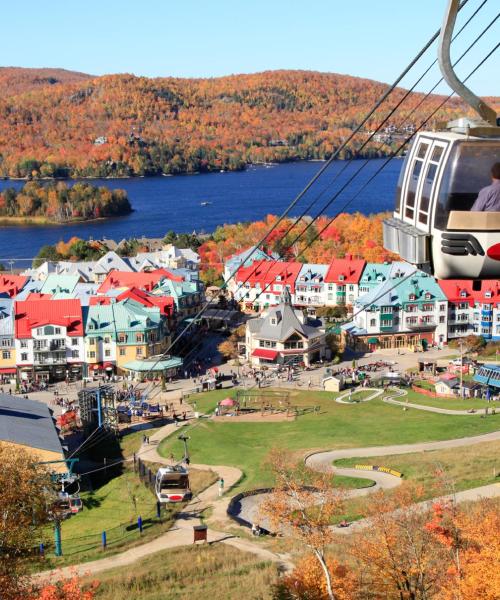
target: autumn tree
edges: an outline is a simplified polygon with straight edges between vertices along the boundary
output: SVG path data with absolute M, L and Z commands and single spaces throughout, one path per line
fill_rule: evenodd
M 269 497 L 262 505 L 261 513 L 273 529 L 296 541 L 314 557 L 315 563 L 322 576 L 323 581 L 327 599 L 332 600 L 343 598 L 336 590 L 342 585 L 336 578 L 336 571 L 330 571 L 327 556 L 327 548 L 335 540 L 335 533 L 331 525 L 335 518 L 343 514 L 343 495 L 333 486 L 331 473 L 316 472 L 307 468 L 302 460 L 293 462 L 290 458 L 290 453 L 283 450 L 272 450 L 268 462 L 275 479 L 275 485 Z
M 427 600 L 434 597 L 442 589 L 443 581 L 449 562 L 446 551 L 426 525 L 429 519 L 429 507 L 418 503 L 423 501 L 423 489 L 409 484 L 404 484 L 396 490 L 389 493 L 382 491 L 372 494 L 366 508 L 367 519 L 366 525 L 351 541 L 349 551 L 357 564 L 356 569 L 360 576 L 360 583 L 362 594 L 369 598 L 384 598 L 388 600 Z
M 499 598 L 500 582 L 500 571 L 498 567 L 500 560 L 500 501 L 496 499 L 482 499 L 464 508 L 457 505 L 452 496 L 448 499 L 438 501 L 433 505 L 432 517 L 426 525 L 427 530 L 432 533 L 448 555 L 448 566 L 445 571 L 444 580 L 438 596 L 440 600 L 495 600 Z
M 48 471 L 34 459 L 33 455 L 23 450 L 0 442 L 0 508 L 1 518 L 0 523 L 0 587 L 2 600 L 18 600 L 25 598 L 30 585 L 23 563 L 26 557 L 38 544 L 41 529 L 47 522 L 49 517 L 51 480 Z

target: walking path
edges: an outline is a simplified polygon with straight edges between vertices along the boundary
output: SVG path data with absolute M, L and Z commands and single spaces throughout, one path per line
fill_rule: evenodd
M 193 526 L 202 523 L 202 512 L 210 507 L 212 512 L 208 520 L 212 525 L 208 532 L 208 543 L 225 543 L 246 552 L 251 552 L 262 559 L 278 563 L 282 569 L 287 570 L 294 568 L 289 555 L 271 552 L 258 543 L 225 533 L 218 529 L 236 525 L 226 516 L 230 498 L 229 492 L 242 477 L 242 472 L 235 467 L 193 464 L 191 468 L 214 471 L 225 482 L 224 493 L 220 498 L 218 482 L 210 486 L 193 499 L 179 515 L 173 527 L 155 539 L 118 554 L 98 560 L 40 573 L 35 578 L 39 580 L 54 580 L 68 578 L 75 575 L 95 574 L 118 567 L 125 567 L 156 552 L 193 543 Z M 500 439 L 500 431 L 478 436 L 445 441 L 317 452 L 306 457 L 306 464 L 314 469 L 332 471 L 338 474 L 362 478 L 375 482 L 374 486 L 349 491 L 349 497 L 368 495 L 378 489 L 391 489 L 401 484 L 401 479 L 392 475 L 378 471 L 365 472 L 354 469 L 333 466 L 333 462 L 341 458 L 383 456 L 466 446 Z M 143 444 L 138 454 L 143 460 L 171 465 L 170 460 L 160 456 L 157 450 L 159 443 L 166 437 L 180 431 L 186 420 L 178 426 L 174 423 L 169 423 L 150 436 L 148 444 Z M 241 498 L 239 516 L 250 523 L 255 521 L 260 505 L 267 495 L 261 494 Z M 455 497 L 457 501 L 474 500 L 483 497 L 500 497 L 500 484 L 493 484 L 458 493 Z M 367 526 L 367 520 L 361 520 L 348 528 L 338 529 L 339 533 L 346 534 Z M 456 414 L 461 412 L 409 404 L 419 409 Z M 383 400 L 407 407 L 406 403 L 396 401 L 393 397 L 387 397 Z M 183 405 L 183 411 L 190 407 Z M 179 403 L 178 396 L 173 402 Z
M 92 575 L 115 568 L 125 567 L 154 553 L 172 548 L 193 544 L 193 526 L 202 524 L 202 512 L 210 507 L 212 511 L 209 521 L 225 525 L 234 525 L 227 516 L 227 509 L 230 499 L 229 492 L 242 477 L 242 472 L 235 467 L 192 464 L 193 469 L 214 471 L 218 477 L 224 479 L 224 495 L 219 496 L 219 482 L 214 483 L 194 498 L 178 516 L 176 522 L 170 530 L 151 541 L 115 555 L 89 562 L 38 573 L 35 579 L 53 581 L 69 578 L 75 575 Z M 224 543 L 240 550 L 252 553 L 264 560 L 275 562 L 284 570 L 292 570 L 293 566 L 289 556 L 275 553 L 249 540 L 239 538 L 221 531 L 209 528 L 207 532 L 208 543 Z M 143 444 L 138 453 L 143 460 L 165 464 L 173 464 L 170 460 L 159 455 L 157 450 L 158 442 L 181 429 L 173 423 L 166 425 L 149 437 L 149 444 Z
M 471 437 L 433 442 L 386 446 L 358 448 L 316 452 L 307 456 L 305 460 L 306 465 L 315 470 L 324 472 L 329 471 L 339 475 L 360 478 L 375 482 L 374 486 L 347 491 L 346 496 L 350 498 L 368 495 L 380 489 L 391 489 L 401 485 L 402 479 L 389 473 L 378 471 L 364 471 L 352 468 L 348 468 L 333 466 L 335 461 L 344 458 L 365 457 L 374 457 L 421 452 L 454 448 L 500 440 L 500 431 Z M 259 520 L 259 508 L 270 494 L 263 493 L 242 498 L 239 503 L 239 511 L 237 516 L 249 523 Z M 484 497 L 495 497 L 500 496 L 500 484 L 492 484 L 457 493 L 455 497 L 457 501 L 474 500 Z M 343 534 L 362 526 L 357 524 L 355 527 L 342 530 Z

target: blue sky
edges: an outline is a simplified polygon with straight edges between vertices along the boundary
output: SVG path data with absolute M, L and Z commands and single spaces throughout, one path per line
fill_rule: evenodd
M 391 82 L 440 24 L 447 0 L 266 0 L 184 0 L 178 3 L 171 0 L 88 0 L 77 2 L 69 0 L 25 1 L 3 3 L 0 42 L 0 64 L 5 66 L 58 67 L 95 74 L 126 72 L 148 76 L 216 76 L 281 68 L 306 69 L 350 74 Z M 500 95 L 500 50 L 470 82 L 478 94 Z M 498 9 L 498 0 L 489 0 L 471 25 L 456 42 L 455 52 L 457 56 L 494 17 Z M 468 73 L 500 38 L 500 18 L 459 68 L 459 73 Z M 470 0 L 459 16 L 459 24 L 478 7 L 482 0 Z M 435 73 L 423 82 L 419 89 L 428 89 L 436 79 Z M 423 71 L 435 55 L 429 53 L 419 72 Z M 408 79 L 403 82 L 408 86 L 413 82 Z

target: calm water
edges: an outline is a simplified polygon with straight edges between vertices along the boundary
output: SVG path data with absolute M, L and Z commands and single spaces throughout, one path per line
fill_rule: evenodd
M 161 237 L 169 230 L 180 232 L 211 232 L 220 224 L 258 220 L 270 213 L 279 215 L 324 163 L 318 162 L 301 162 L 270 166 L 253 166 L 242 172 L 116 180 L 86 180 L 93 184 L 126 189 L 135 211 L 128 216 L 94 223 L 39 227 L 0 227 L 0 262 L 10 258 L 29 259 L 35 256 L 42 245 L 56 243 L 60 240 L 76 236 L 87 239 L 105 237 L 116 239 L 144 236 Z M 349 205 L 347 212 L 361 211 L 366 214 L 392 209 L 395 188 L 401 161 L 393 160 L 384 169 Z M 315 215 L 365 161 L 357 161 L 350 164 L 342 174 L 338 175 L 347 163 L 334 163 L 291 212 L 290 216 L 299 216 L 323 190 L 323 195 L 313 209 L 306 212 Z M 357 179 L 358 184 L 349 186 L 324 213 L 332 216 L 343 207 L 382 164 L 383 160 L 375 159 L 367 162 Z M 9 187 L 22 187 L 23 181 L 0 181 L 0 190 Z M 210 202 L 209 206 L 201 206 L 201 202 Z M 28 266 L 29 261 L 17 264 Z M 330 187 L 325 192 L 325 186 L 330 183 Z M 338 179 L 331 183 L 336 174 Z

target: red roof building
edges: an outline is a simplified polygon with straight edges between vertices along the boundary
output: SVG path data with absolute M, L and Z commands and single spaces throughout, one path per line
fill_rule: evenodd
M 302 263 L 296 262 L 278 262 L 261 260 L 253 262 L 249 267 L 241 267 L 238 271 L 236 278 L 238 284 L 245 282 L 252 288 L 259 287 L 267 293 L 273 293 L 279 296 L 282 292 L 284 286 L 289 286 L 291 294 L 295 293 L 295 284 L 299 273 L 302 267 Z
M 468 303 L 472 308 L 475 303 L 490 304 L 496 304 L 500 303 L 500 280 L 489 280 L 481 281 L 481 290 L 473 290 L 472 280 L 438 280 L 438 283 L 446 296 L 449 302 L 456 304 L 461 303 Z
M 66 328 L 68 337 L 83 337 L 83 324 L 80 300 L 76 299 L 63 299 L 59 300 L 47 299 L 38 299 L 15 302 L 15 336 L 17 339 L 32 338 L 32 329 L 46 325 L 59 325 Z
M 347 255 L 345 259 L 332 259 L 325 277 L 325 283 L 348 284 L 358 284 L 366 264 L 365 259 L 353 259 L 351 255 Z
M 24 287 L 28 280 L 28 276 L 16 275 L 10 275 L 0 274 L 0 295 L 4 295 L 6 294 L 11 298 L 17 295 Z
M 172 273 L 166 269 L 161 268 L 150 272 L 135 272 L 111 271 L 96 292 L 103 294 L 107 294 L 111 289 L 130 288 L 136 288 L 147 291 L 153 290 L 158 284 L 162 280 L 166 278 L 175 281 L 182 282 L 183 278 Z

